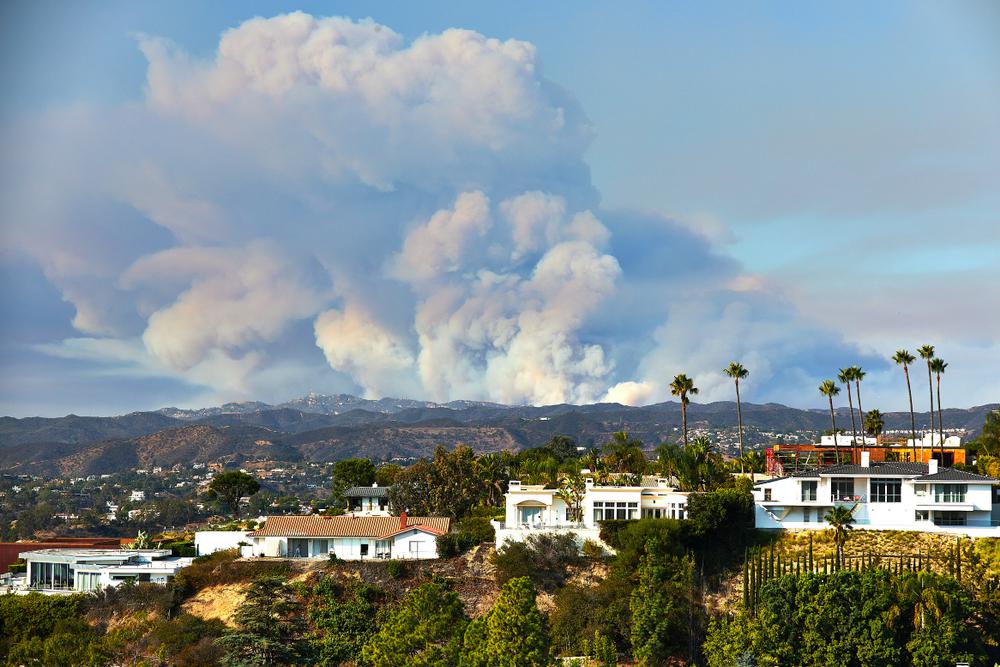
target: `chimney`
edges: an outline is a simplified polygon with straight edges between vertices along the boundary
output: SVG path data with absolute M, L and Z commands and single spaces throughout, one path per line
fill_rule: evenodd
M 406 529 L 408 519 L 405 509 L 400 516 L 400 530 Z
M 870 467 L 870 452 L 866 451 L 862 451 L 861 454 L 861 464 L 860 462 L 861 467 L 867 468 Z
M 372 488 L 378 488 L 378 484 L 379 483 L 375 482 L 372 484 Z
M 931 475 L 938 473 L 938 459 L 932 457 L 928 462 L 928 474 Z
M 589 477 L 585 479 L 585 488 L 592 488 L 594 485 L 594 479 Z

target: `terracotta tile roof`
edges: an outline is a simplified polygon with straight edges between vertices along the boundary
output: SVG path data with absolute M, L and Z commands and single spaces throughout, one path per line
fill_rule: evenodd
M 401 533 L 400 517 L 374 516 L 339 516 L 333 517 L 314 515 L 307 516 L 269 516 L 260 529 L 249 535 L 255 537 L 273 536 L 292 537 L 357 537 L 386 538 Z M 447 533 L 450 527 L 450 519 L 443 517 L 407 517 L 407 529 L 416 528 L 439 535 Z

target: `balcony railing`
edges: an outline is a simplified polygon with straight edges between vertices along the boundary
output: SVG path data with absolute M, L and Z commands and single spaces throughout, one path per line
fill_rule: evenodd
M 566 529 L 578 529 L 587 528 L 583 522 L 567 522 L 556 522 L 550 523 L 542 522 L 520 523 L 506 529 L 525 530 L 543 530 Z
M 832 494 L 832 498 L 833 502 L 844 503 L 852 502 L 855 503 L 862 503 L 866 502 L 866 498 L 864 495 L 848 494 Z

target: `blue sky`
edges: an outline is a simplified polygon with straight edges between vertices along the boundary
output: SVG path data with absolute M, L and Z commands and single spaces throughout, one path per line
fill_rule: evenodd
M 900 374 L 887 360 L 894 349 L 932 342 L 949 365 L 945 401 L 962 406 L 999 400 L 1000 386 L 1000 12 L 994 3 L 630 3 L 625 10 L 610 3 L 99 3 L 9 2 L 0 7 L 0 147 L 0 314 L 0 412 L 10 414 L 104 413 L 252 398 L 277 402 L 308 390 L 531 402 L 664 399 L 664 384 L 678 371 L 695 375 L 706 401 L 729 397 L 718 368 L 739 357 L 752 369 L 746 400 L 820 405 L 814 386 L 841 366 L 859 363 L 869 369 L 870 401 L 886 410 L 905 405 Z M 310 18 L 275 19 L 296 10 Z

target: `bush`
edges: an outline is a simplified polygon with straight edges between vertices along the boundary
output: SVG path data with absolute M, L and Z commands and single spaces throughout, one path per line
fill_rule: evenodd
M 606 554 L 605 548 L 599 543 L 589 539 L 584 542 L 582 549 L 583 555 L 587 558 L 593 560 L 598 560 L 603 559 Z
M 291 572 L 291 564 L 286 561 L 259 561 L 237 560 L 238 556 L 237 550 L 227 550 L 196 558 L 192 564 L 178 572 L 172 584 L 182 597 L 187 597 L 210 585 L 253 581 L 265 577 L 285 577 Z
M 178 540 L 180 541 L 167 542 L 162 544 L 162 548 L 171 550 L 171 555 L 177 557 L 192 557 L 196 556 L 196 552 L 194 542 L 193 540 Z
M 26 562 L 22 559 L 18 558 L 15 562 L 10 564 L 8 567 L 8 571 L 14 574 L 21 573 L 25 573 L 27 568 Z
M 400 579 L 405 578 L 408 572 L 407 564 L 400 560 L 394 560 L 396 559 L 388 561 L 386 568 L 388 575 L 394 579 Z
M 620 545 L 618 539 L 619 534 L 630 526 L 636 523 L 636 520 L 604 520 L 599 522 L 600 530 L 599 536 L 601 540 L 613 548 L 618 549 Z
M 466 517 L 457 523 L 454 531 L 437 538 L 438 556 L 444 558 L 448 558 L 456 556 L 484 542 L 492 542 L 495 538 L 495 532 L 487 517 Z
M 566 534 L 543 533 L 529 536 L 524 542 L 511 542 L 493 555 L 492 562 L 496 568 L 497 580 L 501 585 L 517 577 L 529 577 L 536 586 L 548 590 L 556 588 L 565 582 L 567 566 L 579 563 L 581 559 L 574 536 Z

